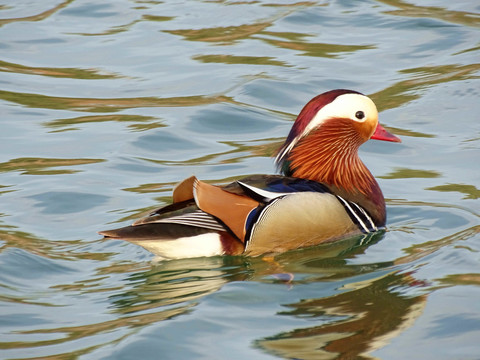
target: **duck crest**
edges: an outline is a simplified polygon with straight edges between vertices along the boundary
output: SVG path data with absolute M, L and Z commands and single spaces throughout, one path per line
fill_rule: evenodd
M 350 193 L 360 192 L 365 195 L 375 192 L 374 188 L 378 186 L 373 176 L 358 156 L 358 149 L 365 140 L 361 138 L 357 124 L 350 119 L 338 118 L 328 118 L 321 122 L 321 126 L 309 130 L 317 113 L 326 105 L 332 102 L 338 97 L 345 94 L 362 94 L 351 90 L 339 89 L 325 93 L 314 98 L 306 104 L 298 116 L 284 144 L 280 149 L 275 160 L 279 169 L 284 175 L 308 179 L 334 186 Z
M 352 90 L 342 89 L 335 89 L 316 96 L 309 101 L 303 108 L 299 114 L 286 140 L 286 144 L 291 142 L 297 137 L 302 135 L 307 126 L 322 107 L 334 101 L 338 96 L 346 94 L 353 94 L 364 95 L 358 92 Z
M 332 90 L 319 95 L 311 99 L 303 108 L 297 117 L 287 137 L 285 142 L 278 152 L 275 161 L 279 170 L 283 173 L 289 176 L 293 175 L 289 171 L 290 160 L 288 158 L 290 151 L 305 134 L 309 125 L 317 113 L 326 105 L 332 102 L 341 95 L 348 94 L 355 94 L 364 95 L 355 91 L 344 89 L 338 89 L 336 90 Z

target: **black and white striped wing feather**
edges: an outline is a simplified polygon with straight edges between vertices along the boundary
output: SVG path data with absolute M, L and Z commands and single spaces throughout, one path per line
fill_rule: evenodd
M 174 216 L 155 220 L 148 222 L 151 223 L 164 223 L 177 224 L 196 227 L 218 231 L 227 231 L 227 228 L 222 224 L 213 216 L 201 210 L 197 210 L 192 212 Z

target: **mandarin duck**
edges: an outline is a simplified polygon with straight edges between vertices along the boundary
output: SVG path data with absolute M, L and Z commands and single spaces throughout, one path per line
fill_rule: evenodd
M 372 100 L 363 94 L 351 90 L 339 89 L 326 92 L 311 99 L 300 112 L 288 136 L 276 155 L 275 162 L 282 175 L 253 175 L 223 186 L 215 186 L 199 180 L 193 176 L 180 182 L 173 190 L 173 203 L 154 211 L 147 216 L 126 227 L 98 232 L 105 237 L 123 239 L 139 245 L 162 258 L 180 258 L 219 255 L 243 255 L 255 256 L 281 252 L 337 240 L 355 235 L 374 232 L 384 228 L 386 221 L 386 211 L 384 197 L 376 180 L 358 156 L 359 146 L 370 139 L 400 142 L 398 138 L 384 129 L 378 122 L 378 112 Z

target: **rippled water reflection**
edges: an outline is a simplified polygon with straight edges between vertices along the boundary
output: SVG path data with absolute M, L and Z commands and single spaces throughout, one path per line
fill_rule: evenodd
M 476 2 L 332 1 L 191 1 L 181 2 L 133 1 L 100 2 L 51 0 L 38 2 L 10 1 L 0 6 L 0 221 L 0 359 L 66 358 L 259 359 L 332 359 L 375 358 L 474 359 L 480 354 L 479 261 L 479 139 L 479 45 L 480 9 Z M 399 146 L 372 141 L 362 147 L 361 156 L 377 178 L 388 201 L 388 232 L 283 254 L 268 262 L 258 258 L 220 257 L 158 262 L 147 251 L 126 242 L 99 239 L 96 230 L 128 223 L 157 206 L 168 203 L 175 182 L 191 175 L 221 183 L 253 173 L 274 172 L 271 156 L 287 134 L 295 115 L 312 96 L 333 88 L 351 88 L 371 95 L 380 110 L 380 121 L 404 140 Z

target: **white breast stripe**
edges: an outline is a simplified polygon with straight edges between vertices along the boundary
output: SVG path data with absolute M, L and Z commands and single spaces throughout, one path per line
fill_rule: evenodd
M 366 233 L 370 232 L 367 226 L 366 225 L 360 218 L 356 213 L 351 207 L 349 203 L 341 197 L 337 195 L 337 198 L 342 201 L 344 205 L 350 213 L 351 214 L 353 215 L 364 230 Z
M 226 228 L 222 225 L 211 215 L 200 210 L 191 213 L 175 216 L 169 218 L 161 219 L 154 221 L 154 223 L 172 223 L 191 226 L 194 226 L 217 231 L 226 231 Z
M 364 209 L 357 204 L 355 203 L 353 203 L 363 214 L 365 217 L 369 222 L 371 226 L 370 228 L 375 230 L 376 232 L 378 229 L 371 218 Z

